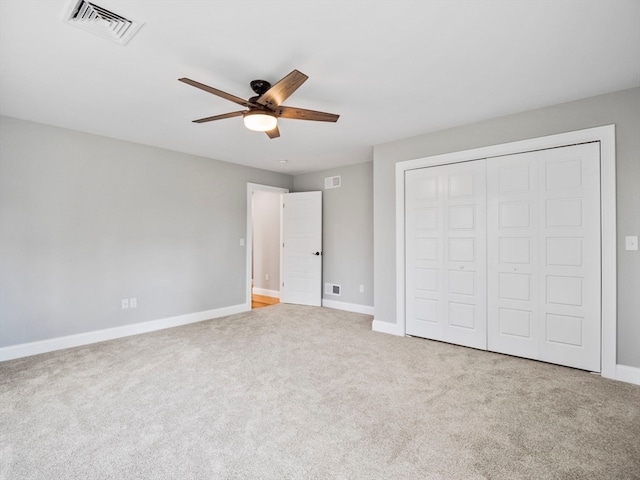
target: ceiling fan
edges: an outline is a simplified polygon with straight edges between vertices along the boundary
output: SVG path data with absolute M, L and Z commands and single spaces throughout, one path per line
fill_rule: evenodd
M 340 115 L 293 107 L 283 106 L 282 103 L 291 95 L 307 80 L 308 76 L 297 70 L 293 71 L 273 85 L 264 80 L 254 80 L 250 82 L 251 88 L 257 95 L 246 100 L 190 79 L 180 77 L 180 81 L 233 102 L 248 109 L 192 120 L 196 123 L 202 123 L 239 116 L 243 116 L 244 123 L 247 128 L 257 131 L 263 131 L 272 139 L 280 136 L 277 122 L 278 118 L 331 122 L 336 122 Z

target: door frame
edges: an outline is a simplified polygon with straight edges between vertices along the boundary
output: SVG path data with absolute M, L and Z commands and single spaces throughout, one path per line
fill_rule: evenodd
M 245 242 L 246 254 L 246 285 L 245 306 L 246 310 L 251 310 L 251 298 L 252 294 L 251 287 L 251 276 L 253 256 L 253 211 L 252 207 L 253 197 L 253 192 L 258 191 L 270 192 L 276 194 L 289 193 L 289 189 L 285 188 L 247 182 L 247 213 L 246 238 Z
M 616 243 L 617 239 L 616 224 L 616 181 L 615 124 L 519 141 L 404 161 L 396 163 L 396 299 L 397 335 L 406 336 L 405 301 L 405 172 L 409 170 L 483 159 L 490 161 L 492 157 L 514 154 L 591 142 L 600 142 L 601 194 L 601 270 L 602 279 L 601 300 L 601 376 L 616 379 L 617 329 L 617 286 Z

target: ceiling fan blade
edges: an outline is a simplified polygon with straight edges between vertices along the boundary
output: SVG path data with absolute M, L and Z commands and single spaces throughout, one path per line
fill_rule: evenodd
M 202 123 L 229 118 L 235 117 L 237 116 L 241 116 L 246 112 L 244 109 L 243 111 L 239 111 L 231 112 L 224 114 L 217 115 L 203 118 L 195 120 L 193 120 L 193 123 Z
M 279 106 L 305 82 L 308 78 L 308 76 L 296 70 L 293 71 L 279 81 L 257 99 L 258 104 L 274 109 Z
M 246 107 L 256 106 L 256 104 L 247 101 L 239 97 L 235 96 L 214 88 L 193 80 L 186 78 L 177 79 L 182 82 L 200 89 L 225 99 Z
M 277 124 L 276 127 L 271 130 L 265 132 L 270 139 L 272 139 L 276 138 L 280 136 L 280 134 Z
M 282 106 L 277 109 L 277 114 L 279 117 L 286 118 L 304 120 L 336 122 L 340 115 L 323 112 L 299 108 Z

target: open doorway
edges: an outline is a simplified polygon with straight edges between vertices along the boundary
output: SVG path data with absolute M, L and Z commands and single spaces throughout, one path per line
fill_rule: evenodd
M 247 297 L 250 308 L 259 308 L 268 306 L 279 302 L 280 294 L 280 194 L 287 193 L 288 189 L 255 184 L 248 184 L 247 213 Z

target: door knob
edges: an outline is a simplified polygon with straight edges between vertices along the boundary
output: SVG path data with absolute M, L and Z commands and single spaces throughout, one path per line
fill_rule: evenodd
M 314 255 L 319 256 L 320 254 L 320 252 L 316 252 L 311 254 Z

